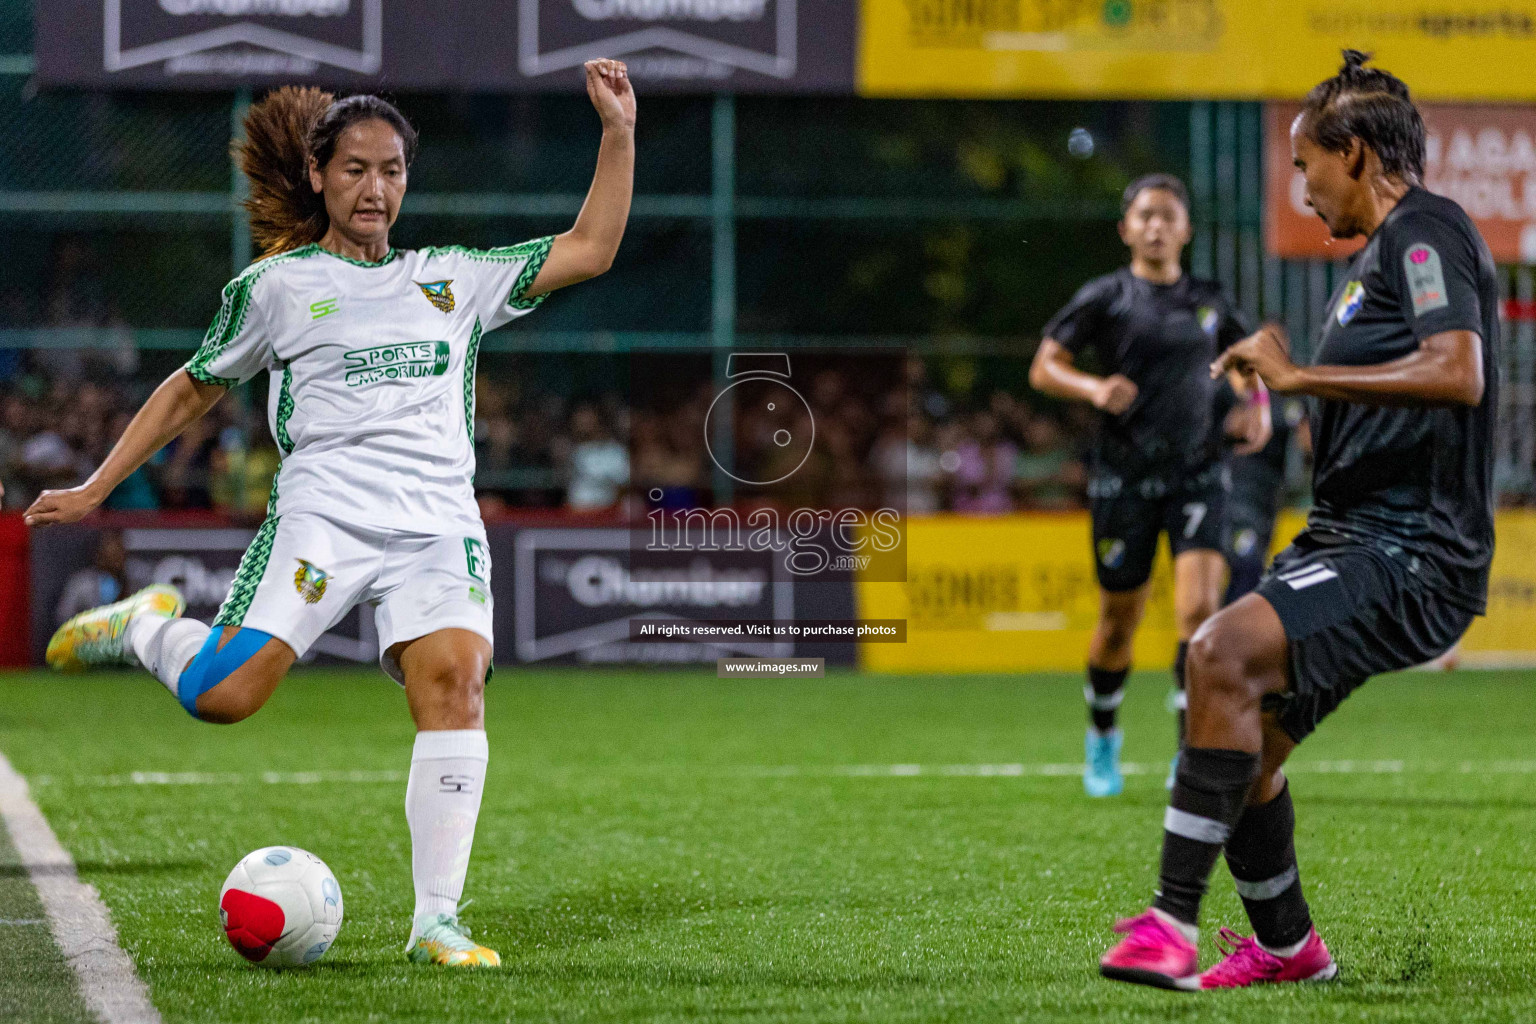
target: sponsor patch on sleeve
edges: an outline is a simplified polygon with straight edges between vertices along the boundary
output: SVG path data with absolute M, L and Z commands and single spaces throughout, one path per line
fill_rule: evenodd
M 1449 305 L 1441 259 L 1437 251 L 1429 244 L 1417 243 L 1408 248 L 1404 256 L 1404 269 L 1416 317 Z

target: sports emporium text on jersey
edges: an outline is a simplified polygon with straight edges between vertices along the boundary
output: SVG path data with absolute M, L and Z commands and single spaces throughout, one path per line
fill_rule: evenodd
M 390 380 L 440 376 L 446 371 L 450 358 L 450 344 L 445 340 L 376 346 L 372 348 L 346 351 L 344 355 L 346 368 L 345 381 L 348 387 L 364 386 Z

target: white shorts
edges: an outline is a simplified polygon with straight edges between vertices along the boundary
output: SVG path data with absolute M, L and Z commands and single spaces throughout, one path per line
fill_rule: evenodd
M 472 534 L 448 535 L 418 534 L 347 524 L 310 511 L 268 517 L 242 558 L 236 578 L 214 624 L 247 627 L 276 636 L 302 656 L 316 640 L 359 604 L 372 605 L 379 638 L 381 668 L 398 682 L 404 683 L 401 668 L 388 654 L 390 646 L 451 627 L 473 631 L 494 645 L 492 624 L 491 563 L 483 528 Z

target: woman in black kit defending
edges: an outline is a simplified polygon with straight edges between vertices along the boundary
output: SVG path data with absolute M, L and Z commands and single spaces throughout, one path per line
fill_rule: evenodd
M 1492 257 L 1469 217 L 1454 201 L 1424 191 L 1425 126 L 1402 81 L 1367 64 L 1367 54 L 1346 50 L 1344 68 L 1311 91 L 1291 129 L 1293 157 L 1305 176 L 1307 200 L 1337 238 L 1369 237 L 1330 305 L 1313 366 L 1294 366 L 1283 329 L 1270 325 L 1230 348 L 1211 370 L 1255 372 L 1277 393 L 1309 396 L 1314 450 L 1314 505 L 1306 526 L 1254 591 L 1210 618 L 1190 647 L 1188 737 L 1165 818 L 1159 885 L 1152 908 L 1115 926 L 1126 937 L 1100 961 L 1105 977 L 1184 990 L 1328 979 L 1338 972 L 1303 898 L 1294 848 L 1294 810 L 1282 766 L 1294 748 L 1370 676 L 1424 663 L 1450 648 L 1485 608 L 1494 540 L 1493 442 L 1498 402 L 1498 291 Z M 1256 936 L 1244 938 L 1223 928 L 1225 958 L 1202 975 L 1197 969 L 1196 923 L 1210 872 L 1223 851 Z

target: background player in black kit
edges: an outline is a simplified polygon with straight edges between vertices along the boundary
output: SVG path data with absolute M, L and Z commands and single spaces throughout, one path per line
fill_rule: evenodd
M 1125 190 L 1120 235 L 1133 254 L 1130 265 L 1087 283 L 1046 327 L 1029 375 L 1032 386 L 1048 395 L 1090 402 L 1104 414 L 1096 437 L 1089 486 L 1094 560 L 1101 589 L 1100 610 L 1088 655 L 1089 726 L 1085 741 L 1084 787 L 1090 796 L 1112 796 L 1122 790 L 1119 756 L 1122 737 L 1115 723 L 1131 661 L 1133 635 L 1143 615 L 1159 533 L 1167 533 L 1174 558 L 1176 619 L 1180 643 L 1175 659 L 1175 683 L 1182 692 L 1186 642 L 1201 622 L 1219 607 L 1226 570 L 1223 557 L 1228 482 L 1223 451 L 1226 418 L 1239 401 L 1229 385 L 1212 381 L 1207 368 L 1216 355 L 1248 333 L 1246 326 L 1216 284 L 1184 274 L 1179 257 L 1191 236 L 1187 191 L 1173 175 L 1151 174 L 1135 181 Z M 1269 429 L 1264 408 L 1257 406 L 1237 414 L 1250 446 L 1262 445 Z M 1086 354 L 1102 377 L 1076 367 L 1076 358 Z
M 1256 588 L 1266 568 L 1286 478 L 1291 442 L 1305 431 L 1305 401 L 1299 397 L 1276 398 L 1272 402 L 1271 416 L 1272 432 L 1270 439 L 1261 450 L 1231 459 L 1232 488 L 1229 496 L 1226 553 L 1230 574 L 1223 604 L 1229 604 Z
M 1205 988 L 1330 978 L 1337 970 L 1311 921 L 1294 858 L 1294 810 L 1281 766 L 1297 744 L 1369 676 L 1422 663 L 1451 647 L 1485 606 L 1494 539 L 1493 446 L 1498 396 L 1498 293 L 1491 253 L 1460 206 L 1421 188 L 1426 130 L 1403 82 L 1365 65 L 1366 54 L 1348 50 L 1340 73 L 1311 90 L 1291 130 L 1293 157 L 1306 178 L 1307 200 L 1337 237 L 1369 236 L 1329 309 L 1313 367 L 1293 366 L 1283 330 L 1268 326 L 1229 349 L 1212 369 L 1254 371 L 1276 392 L 1311 396 L 1315 503 L 1306 526 L 1255 591 L 1212 617 L 1198 632 L 1190 648 L 1188 738 L 1166 816 L 1159 887 L 1152 909 L 1115 927 L 1127 937 L 1101 960 L 1101 971 L 1111 978 L 1177 988 Z M 1257 938 L 1223 931 L 1228 956 L 1204 975 L 1197 974 L 1196 923 L 1208 876 L 1223 849 Z

